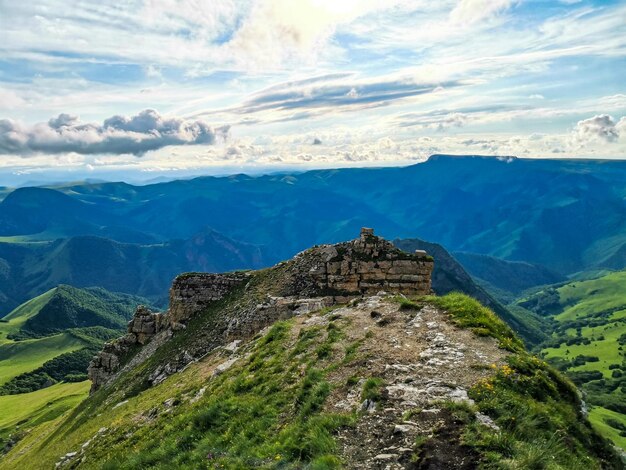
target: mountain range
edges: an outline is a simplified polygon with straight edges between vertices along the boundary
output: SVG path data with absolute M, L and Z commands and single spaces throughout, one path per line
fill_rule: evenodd
M 625 267 L 626 237 L 626 162 L 594 160 L 553 160 L 436 155 L 424 163 L 401 168 L 319 170 L 301 173 L 255 176 L 206 177 L 141 186 L 118 183 L 77 184 L 47 188 L 20 188 L 8 194 L 0 204 L 0 234 L 9 242 L 47 240 L 84 235 L 94 235 L 125 243 L 146 245 L 178 239 L 186 240 L 211 228 L 229 239 L 257 246 L 262 252 L 265 266 L 287 258 L 310 245 L 335 242 L 347 238 L 362 226 L 372 226 L 389 238 L 417 238 L 438 242 L 449 250 L 489 255 L 511 261 L 521 261 L 542 266 L 561 275 L 602 267 L 617 269 Z

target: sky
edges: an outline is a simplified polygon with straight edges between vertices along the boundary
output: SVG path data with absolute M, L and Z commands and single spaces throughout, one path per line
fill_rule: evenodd
M 355 166 L 405 165 L 420 162 L 435 153 L 501 155 L 535 158 L 626 158 L 626 1 L 458 0 L 135 0 L 66 2 L 61 0 L 0 1 L 0 185 L 49 179 L 121 179 L 139 181 L 168 176 Z

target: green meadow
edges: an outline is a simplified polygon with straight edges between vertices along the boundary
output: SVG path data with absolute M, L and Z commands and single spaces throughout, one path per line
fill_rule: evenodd
M 542 344 L 541 353 L 548 361 L 568 375 L 584 393 L 584 398 L 590 409 L 590 421 L 600 432 L 622 448 L 626 448 L 626 372 L 624 356 L 624 348 L 626 341 L 626 270 L 607 274 L 594 279 L 573 281 L 561 286 L 547 288 L 518 303 L 554 320 L 554 331 L 550 339 Z

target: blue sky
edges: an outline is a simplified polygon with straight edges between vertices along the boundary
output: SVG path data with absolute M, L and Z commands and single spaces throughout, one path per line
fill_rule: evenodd
M 457 0 L 436 2 L 419 0 L 215 0 L 144 0 L 83 2 L 73 6 L 59 0 L 24 2 L 0 0 L 0 176 L 59 174 L 108 177 L 112 174 L 145 179 L 162 174 L 212 173 L 224 168 L 267 169 L 406 164 L 425 160 L 432 153 L 515 155 L 522 157 L 625 158 L 626 149 L 626 1 Z

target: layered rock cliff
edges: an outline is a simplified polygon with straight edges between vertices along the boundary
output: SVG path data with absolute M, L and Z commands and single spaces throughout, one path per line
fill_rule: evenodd
M 105 385 L 122 370 L 134 367 L 143 362 L 178 330 L 184 329 L 195 316 L 210 309 L 239 289 L 247 291 L 235 308 L 215 322 L 214 329 L 187 350 L 159 366 L 151 376 L 151 384 L 159 383 L 172 373 L 182 369 L 190 362 L 226 342 L 251 336 L 274 321 L 340 303 L 362 296 L 383 292 L 413 295 L 426 295 L 431 293 L 431 276 L 434 260 L 423 250 L 410 253 L 402 251 L 389 242 L 375 235 L 372 229 L 363 228 L 358 239 L 338 244 L 316 246 L 299 254 L 292 259 L 267 270 L 218 274 L 208 273 L 188 273 L 178 276 L 172 284 L 168 311 L 161 313 L 154 313 L 140 306 L 128 326 L 128 333 L 121 338 L 105 345 L 102 351 L 92 360 L 88 372 L 93 392 Z M 143 347 L 151 342 L 149 349 Z

